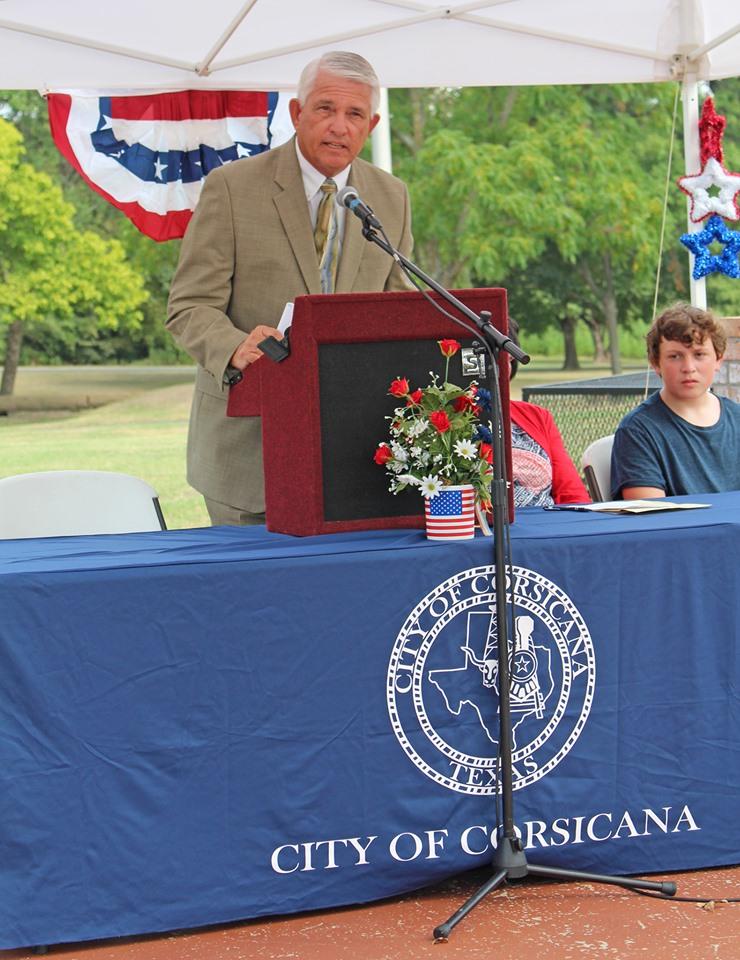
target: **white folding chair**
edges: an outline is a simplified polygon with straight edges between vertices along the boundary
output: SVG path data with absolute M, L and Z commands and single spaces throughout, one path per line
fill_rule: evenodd
M 594 502 L 603 502 L 611 499 L 611 456 L 614 434 L 598 438 L 588 446 L 582 455 L 581 464 L 590 496 Z
M 166 526 L 159 504 L 157 492 L 147 482 L 132 476 L 115 472 L 71 470 L 39 472 L 0 478 L 0 537 L 8 539 L 110 533 L 123 533 L 164 530 Z

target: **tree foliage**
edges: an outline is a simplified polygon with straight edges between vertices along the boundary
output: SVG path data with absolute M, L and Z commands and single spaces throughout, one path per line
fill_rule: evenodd
M 670 175 L 659 303 L 688 296 L 688 258 L 676 237 L 686 229 L 685 201 L 674 182 L 683 172 L 679 104 L 675 103 L 676 87 L 667 84 L 579 87 L 495 88 L 395 91 L 392 96 L 394 159 L 398 172 L 409 182 L 412 194 L 417 257 L 423 267 L 450 286 L 499 285 L 507 287 L 513 310 L 524 330 L 540 330 L 557 322 L 563 332 L 567 366 L 576 366 L 574 327 L 578 321 L 588 325 L 599 359 L 608 344 L 614 373 L 620 370 L 618 327 L 650 323 L 659 262 L 660 236 L 674 106 L 678 109 L 677 141 Z M 725 313 L 733 296 L 737 313 L 737 286 L 730 290 L 731 281 L 710 277 L 710 290 Z M 724 111 L 740 118 L 740 83 L 723 81 Z
M 447 287 L 504 286 L 523 335 L 556 326 L 563 332 L 566 367 L 578 366 L 574 332 L 580 323 L 589 327 L 596 359 L 611 355 L 612 369 L 619 370 L 619 329 L 645 330 L 652 316 L 675 87 L 666 85 L 484 88 L 391 91 L 394 172 L 408 182 L 412 198 L 417 263 Z M 26 361 L 101 362 L 140 360 L 175 361 L 185 358 L 164 328 L 167 297 L 180 243 L 158 244 L 139 233 L 124 215 L 91 190 L 59 153 L 49 134 L 45 100 L 33 91 L 0 92 L 0 115 L 8 120 L 0 131 L 0 264 L 5 288 L 0 301 L 0 326 L 24 337 L 23 357 Z M 677 137 L 668 191 L 667 223 L 657 306 L 689 295 L 689 258 L 677 238 L 686 228 L 686 201 L 674 182 L 684 171 L 679 103 Z M 726 168 L 740 169 L 740 78 L 714 84 L 717 110 L 729 118 L 724 139 Z M 722 315 L 740 314 L 740 282 L 713 274 L 707 280 L 709 303 Z
M 27 150 L 26 157 L 63 189 L 64 198 L 74 206 L 74 222 L 77 230 L 91 230 L 108 240 L 117 240 L 125 252 L 128 264 L 138 275 L 148 295 L 139 308 L 140 324 L 100 329 L 97 336 L 78 339 L 72 342 L 56 337 L 51 323 L 51 343 L 44 337 L 37 340 L 32 332 L 26 337 L 26 359 L 48 362 L 49 356 L 71 363 L 117 362 L 148 359 L 164 362 L 180 362 L 189 359 L 176 345 L 164 327 L 169 286 L 179 253 L 179 241 L 158 244 L 138 231 L 124 214 L 91 189 L 58 150 L 50 135 L 46 101 L 34 91 L 5 91 L 0 94 L 0 112 L 22 133 Z
M 95 335 L 100 329 L 135 328 L 141 324 L 140 308 L 147 296 L 140 277 L 127 263 L 124 250 L 117 241 L 105 239 L 91 230 L 78 230 L 74 222 L 74 207 L 64 200 L 61 190 L 48 176 L 24 161 L 22 139 L 18 131 L 8 121 L 0 120 L 0 326 L 5 327 L 8 336 L 1 393 L 12 393 L 22 340 L 26 331 L 38 333 L 53 324 L 56 335 L 64 341 Z

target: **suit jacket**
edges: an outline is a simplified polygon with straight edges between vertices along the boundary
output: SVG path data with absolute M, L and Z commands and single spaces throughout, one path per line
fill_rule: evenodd
M 227 418 L 226 413 L 227 390 L 221 382 L 229 359 L 246 334 L 262 323 L 276 328 L 285 303 L 301 295 L 322 293 L 309 210 L 293 140 L 285 145 L 212 171 L 205 180 L 201 196 L 183 241 L 179 263 L 171 286 L 167 326 L 179 344 L 196 360 L 198 367 L 190 420 L 187 457 L 189 483 L 207 497 L 254 513 L 265 510 L 260 418 Z M 336 284 L 336 292 L 365 292 L 408 289 L 408 284 L 392 258 L 362 237 L 360 225 L 347 212 Z M 353 163 L 348 181 L 374 209 L 392 244 L 408 257 L 412 247 L 409 197 L 402 181 L 357 158 Z

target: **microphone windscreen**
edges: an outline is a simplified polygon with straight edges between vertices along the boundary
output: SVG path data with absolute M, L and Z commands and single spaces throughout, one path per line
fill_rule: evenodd
M 336 196 L 336 203 L 342 207 L 346 207 L 352 200 L 359 199 L 359 195 L 356 189 L 352 185 L 347 185 L 338 192 Z

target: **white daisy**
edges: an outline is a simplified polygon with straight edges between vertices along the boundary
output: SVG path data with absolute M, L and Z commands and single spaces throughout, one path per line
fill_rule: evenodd
M 456 441 L 454 448 L 455 452 L 461 457 L 468 460 L 471 460 L 475 458 L 477 454 L 477 448 L 471 440 L 467 439 L 463 439 Z
M 422 478 L 420 486 L 421 492 L 424 496 L 428 498 L 436 496 L 440 491 L 442 485 L 440 480 L 437 476 L 431 475 L 427 475 Z

